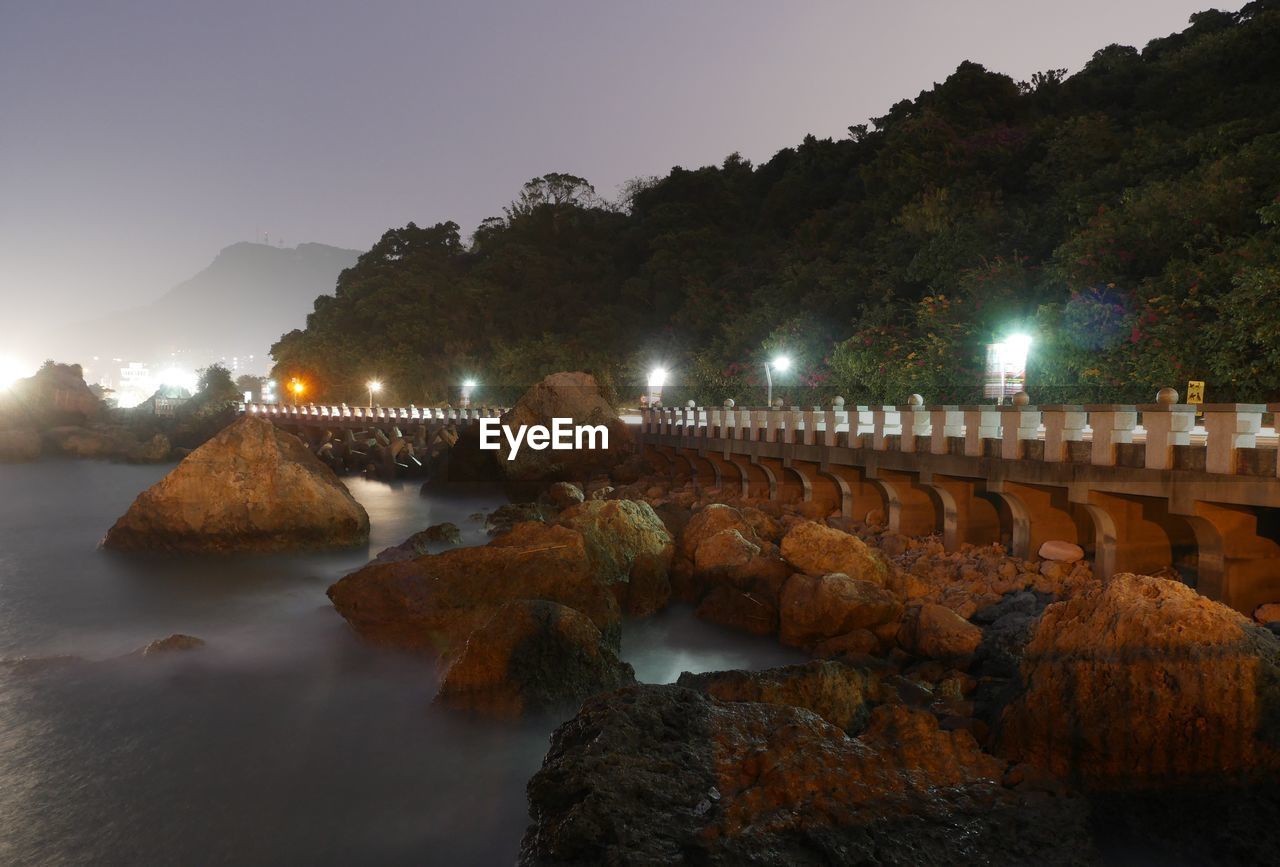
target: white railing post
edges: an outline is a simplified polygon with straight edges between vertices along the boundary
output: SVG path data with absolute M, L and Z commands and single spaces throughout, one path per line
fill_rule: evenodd
M 1142 425 L 1146 433 L 1144 464 L 1147 469 L 1169 470 L 1173 468 L 1174 446 L 1189 445 L 1191 432 L 1195 422 L 1195 406 L 1186 404 L 1178 404 L 1178 393 L 1171 388 L 1162 388 L 1157 395 L 1157 404 L 1140 405 Z
M 964 455 L 972 457 L 983 457 L 985 439 L 995 438 L 998 434 L 1000 422 L 1000 414 L 997 406 L 991 405 L 976 405 L 962 407 L 965 426 L 965 438 Z
M 1089 412 L 1089 423 L 1093 430 L 1092 435 L 1091 464 L 1099 466 L 1116 466 L 1116 445 L 1133 442 L 1133 434 L 1137 419 L 1136 407 L 1131 405 L 1086 405 L 1085 409 Z
M 958 406 L 950 405 L 932 407 L 929 411 L 931 428 L 930 439 L 930 450 L 932 454 L 943 455 L 949 453 L 949 438 L 963 436 L 963 428 L 964 416 Z
M 1044 461 L 1049 462 L 1066 462 L 1068 455 L 1068 443 L 1083 441 L 1083 429 L 1089 419 L 1082 405 L 1048 405 L 1040 408 L 1045 428 Z
M 918 395 L 912 394 L 909 399 L 907 405 L 899 407 L 901 436 L 900 445 L 900 452 L 913 453 L 917 451 L 917 437 L 931 437 L 931 412 L 923 406 L 923 398 Z
M 901 416 L 896 406 L 876 406 L 871 409 L 872 429 L 872 448 L 876 451 L 887 451 L 887 437 L 894 435 L 900 435 L 902 431 Z
M 1256 436 L 1261 427 L 1261 418 L 1267 406 L 1259 404 L 1212 404 L 1202 406 L 1204 425 L 1207 436 L 1206 471 L 1210 473 L 1233 474 L 1237 471 L 1237 458 L 1239 449 L 1256 448 Z
M 1023 456 L 1023 441 L 1038 439 L 1038 432 L 1041 421 L 1041 412 L 1038 408 L 1024 404 L 1001 408 L 1001 458 L 1007 460 L 1020 460 Z

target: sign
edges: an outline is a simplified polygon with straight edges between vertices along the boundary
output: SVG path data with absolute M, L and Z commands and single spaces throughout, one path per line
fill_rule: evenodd
M 1188 381 L 1187 388 L 1187 394 L 1186 403 L 1198 405 L 1204 403 L 1204 391 L 1205 383 L 1202 381 L 1194 381 Z

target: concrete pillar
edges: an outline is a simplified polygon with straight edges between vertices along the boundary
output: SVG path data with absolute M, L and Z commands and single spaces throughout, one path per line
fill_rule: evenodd
M 872 420 L 872 448 L 876 451 L 885 451 L 887 447 L 887 436 L 901 435 L 902 431 L 901 416 L 896 406 L 877 406 L 872 408 L 870 413 Z
M 983 440 L 998 437 L 1000 418 L 999 408 L 993 405 L 962 406 L 965 426 L 965 456 L 981 457 L 983 453 Z
M 907 536 L 920 536 L 933 534 L 940 528 L 942 515 L 935 504 L 936 493 L 919 484 L 912 473 L 880 470 L 876 481 L 884 488 L 888 506 L 887 518 L 890 529 Z
M 918 405 L 898 406 L 901 433 L 900 452 L 913 453 L 917 450 L 916 437 L 929 437 L 931 430 L 931 413 L 925 407 Z
M 1037 407 L 1029 406 L 1000 407 L 1001 431 L 1001 457 L 1006 460 L 1020 460 L 1023 456 L 1023 442 L 1038 439 L 1042 413 Z
M 1001 529 L 999 513 L 990 501 L 977 495 L 978 489 L 984 484 L 978 480 L 950 477 L 935 474 L 928 485 L 936 494 L 943 507 L 942 531 L 944 548 L 952 552 L 964 544 L 985 545 L 1001 541 Z
M 930 448 L 930 453 L 941 455 L 949 453 L 949 438 L 963 436 L 964 426 L 964 416 L 958 406 L 937 406 L 930 408 L 931 437 Z
M 1044 461 L 1049 462 L 1066 462 L 1068 443 L 1082 441 L 1084 428 L 1088 417 L 1082 405 L 1046 405 L 1040 407 L 1045 428 Z
M 1259 604 L 1280 600 L 1280 543 L 1259 534 L 1259 514 L 1251 507 L 1198 502 L 1194 506 L 1195 517 L 1191 519 L 1198 532 L 1197 590 L 1210 598 L 1225 603 L 1249 617 Z M 1210 529 L 1208 533 L 1200 531 L 1206 527 Z
M 1093 432 L 1091 463 L 1097 466 L 1116 466 L 1116 444 L 1133 442 L 1133 432 L 1137 422 L 1136 406 L 1128 405 L 1085 405 Z
M 1146 469 L 1168 470 L 1173 468 L 1173 446 L 1190 444 L 1190 434 L 1195 422 L 1195 407 L 1191 405 L 1169 404 L 1146 404 L 1138 407 L 1142 414 L 1142 424 L 1146 431 L 1145 456 Z
M 1236 473 L 1236 459 L 1239 448 L 1256 448 L 1256 436 L 1261 427 L 1262 415 L 1267 405 L 1257 404 L 1210 404 L 1202 407 L 1207 438 L 1206 471 L 1210 473 L 1231 474 Z

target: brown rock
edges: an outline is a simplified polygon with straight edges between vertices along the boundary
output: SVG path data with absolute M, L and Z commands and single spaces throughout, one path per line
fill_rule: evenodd
M 680 541 L 680 549 L 686 558 L 693 562 L 698 547 L 706 539 L 724 530 L 737 530 L 744 538 L 753 543 L 760 541 L 752 527 L 738 510 L 726 505 L 712 504 L 692 516 L 684 528 Z
M 547 500 L 554 508 L 565 509 L 584 501 L 585 497 L 581 488 L 571 482 L 556 482 L 549 487 L 546 493 Z
M 1254 612 L 1254 619 L 1261 624 L 1266 624 L 1276 622 L 1280 622 L 1280 602 L 1261 604 Z
M 931 603 L 926 603 L 909 611 L 898 634 L 898 643 L 907 651 L 916 655 L 936 659 L 944 659 L 971 655 L 982 641 L 982 630 L 965 619 L 948 607 Z
M 546 600 L 517 600 L 497 608 L 489 622 L 471 634 L 459 657 L 449 666 L 443 678 L 437 700 L 452 707 L 513 719 L 527 713 L 555 711 L 577 706 L 590 695 L 634 683 L 634 673 L 630 665 L 619 660 L 590 619 L 574 609 Z
M 807 648 L 857 629 L 869 629 L 894 620 L 902 614 L 902 605 L 894 595 L 876 583 L 839 573 L 817 577 L 801 574 L 793 575 L 783 587 L 780 602 L 780 640 L 787 645 Z
M 857 629 L 843 635 L 823 641 L 814 647 L 812 652 L 814 656 L 826 659 L 849 655 L 856 656 L 873 654 L 880 646 L 880 641 L 876 634 L 866 629 Z
M 667 606 L 671 595 L 669 569 L 674 553 L 673 540 L 661 520 L 647 503 L 631 500 L 584 501 L 561 513 L 558 523 L 582 534 L 588 556 L 597 579 L 611 587 L 624 611 L 634 616 L 647 616 Z
M 781 555 L 798 571 L 811 575 L 841 573 L 852 577 L 883 584 L 887 577 L 887 569 L 880 557 L 858 538 L 829 527 L 808 521 L 795 525 L 781 541 Z
M 744 538 L 739 530 L 727 529 L 706 538 L 699 544 L 694 557 L 694 567 L 698 573 L 710 576 L 721 575 L 746 566 L 761 550 L 760 546 Z
M 503 426 L 538 425 L 551 426 L 553 418 L 571 418 L 575 424 L 604 425 L 608 430 L 609 449 L 537 450 L 522 448 L 513 460 L 498 462 L 509 480 L 523 482 L 560 478 L 584 479 L 592 477 L 623 461 L 633 449 L 633 438 L 630 430 L 605 398 L 594 376 L 581 372 L 562 372 L 550 375 L 527 391 L 502 418 Z
M 544 599 L 572 607 L 588 616 L 609 642 L 616 642 L 620 633 L 620 609 L 610 588 L 595 577 L 581 534 L 565 527 L 526 521 L 484 546 L 453 549 L 400 563 L 372 564 L 348 575 L 329 588 L 328 595 L 339 612 L 364 637 L 378 643 L 417 649 L 457 650 L 473 631 L 491 620 L 497 609 L 507 602 L 523 599 Z
M 1209 600 L 1177 581 L 1122 573 L 1104 584 L 1047 607 L 1026 647 L 1021 671 L 1027 691 L 1004 711 L 1000 743 L 1005 754 L 1094 788 L 1127 789 L 1224 779 L 1280 768 L 1280 639 L 1224 605 Z
M 1050 540 L 1043 543 L 1039 549 L 1038 556 L 1044 560 L 1070 564 L 1081 560 L 1084 556 L 1084 551 L 1080 546 L 1073 543 L 1061 540 Z
M 321 462 L 296 437 L 278 430 L 269 420 L 247 416 L 234 423 L 192 453 L 155 485 L 142 493 L 106 535 L 103 545 L 114 549 L 202 552 L 348 547 L 367 541 L 369 529 L 368 515 L 333 472 Z
M 770 597 L 762 594 L 741 591 L 728 586 L 721 585 L 713 588 L 702 600 L 695 612 L 700 619 L 759 635 L 770 635 L 777 632 L 779 616 L 776 604 Z
M 143 656 L 151 656 L 168 653 L 194 650 L 205 646 L 206 642 L 198 637 L 182 634 L 174 634 L 165 638 L 152 641 L 138 652 Z
M 815 660 L 807 663 L 757 671 L 730 670 L 695 674 L 684 671 L 676 682 L 678 686 L 694 689 L 720 701 L 755 702 L 804 708 L 815 713 L 836 727 L 855 734 L 865 726 L 869 715 L 868 696 L 876 693 L 875 679 L 859 669 L 837 662 Z

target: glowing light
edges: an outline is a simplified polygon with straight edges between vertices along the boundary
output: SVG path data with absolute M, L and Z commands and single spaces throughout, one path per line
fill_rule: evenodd
M 300 395 L 306 390 L 304 385 L 301 381 L 295 380 L 291 384 L 290 388 L 296 395 Z
M 160 374 L 157 384 L 161 387 L 181 388 L 191 393 L 195 392 L 198 386 L 198 378 L 195 373 L 175 367 L 171 367 Z
M 778 355 L 772 360 L 771 364 L 774 369 L 780 372 L 785 372 L 790 369 L 792 362 L 791 358 L 786 355 Z
M 34 372 L 15 358 L 8 356 L 0 356 L 0 390 L 7 389 L 20 379 L 30 376 Z
M 371 392 L 376 393 L 380 391 L 382 386 L 381 382 L 377 380 L 372 380 L 367 383 L 368 388 Z
M 654 367 L 649 374 L 648 385 L 652 388 L 661 388 L 665 383 L 669 372 L 665 368 L 659 367 Z
M 463 387 L 467 389 L 473 389 L 477 386 L 477 382 L 473 379 L 464 380 Z

